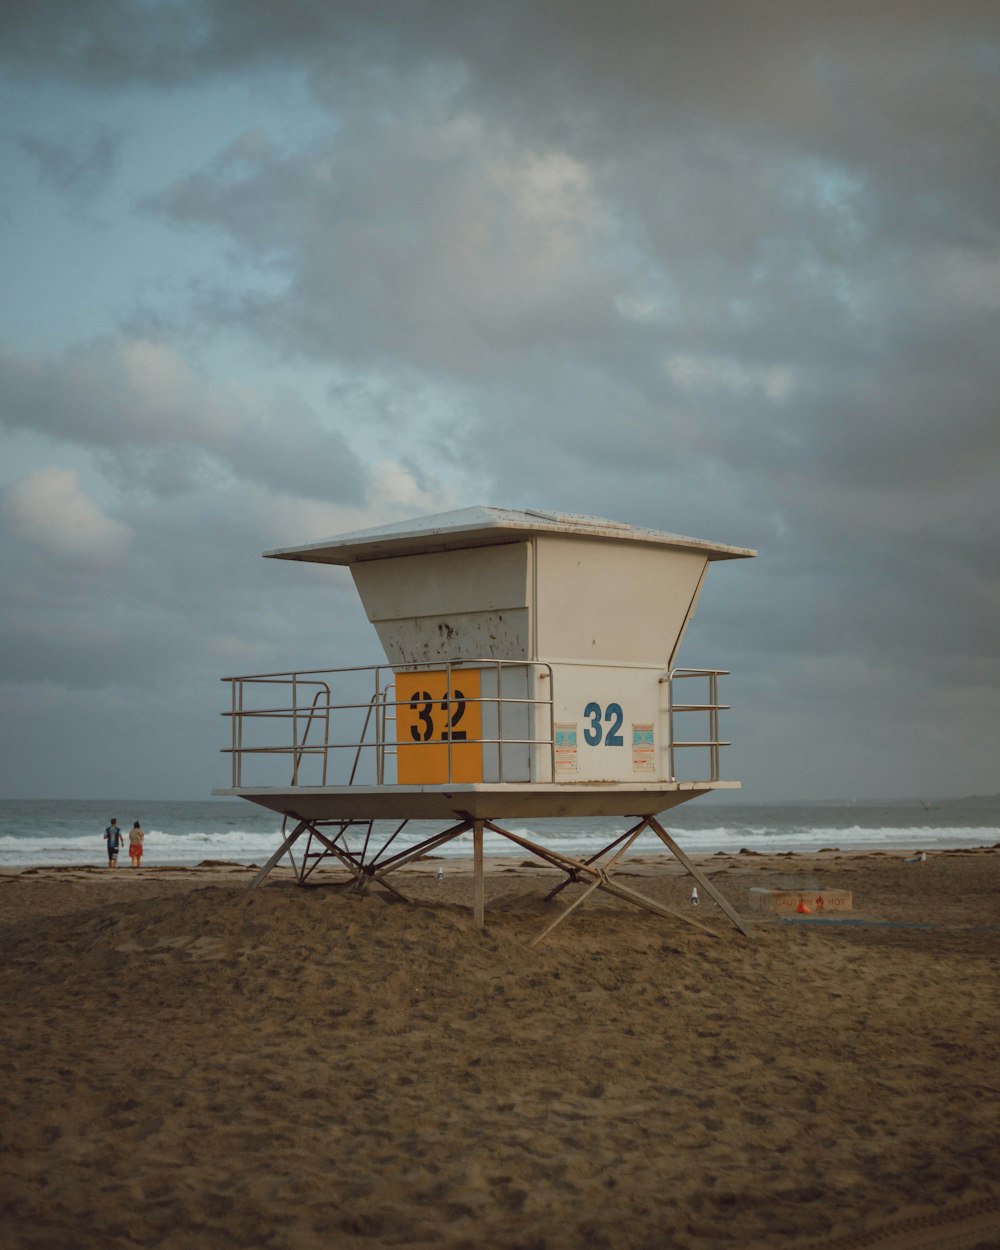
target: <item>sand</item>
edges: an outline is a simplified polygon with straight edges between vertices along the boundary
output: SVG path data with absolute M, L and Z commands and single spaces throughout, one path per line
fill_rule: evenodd
M 746 917 L 751 886 L 851 889 L 858 923 L 756 922 L 748 942 L 704 896 L 698 915 L 713 935 L 596 894 L 536 949 L 526 944 L 574 893 L 547 904 L 542 896 L 559 875 L 519 859 L 489 862 L 485 932 L 472 928 L 470 865 L 449 860 L 415 865 L 393 879 L 419 903 L 346 893 L 341 872 L 301 889 L 279 874 L 252 894 L 243 867 L 38 869 L 0 875 L 0 922 L 3 926 L 0 1245 L 12 1247 L 278 1247 L 611 1248 L 946 1247 L 957 1250 L 1000 1246 L 1000 1069 L 997 1058 L 1000 850 L 932 853 L 926 864 L 905 864 L 903 854 L 703 857 L 701 864 Z M 626 861 L 622 880 L 684 910 L 691 886 L 673 861 L 652 855 Z

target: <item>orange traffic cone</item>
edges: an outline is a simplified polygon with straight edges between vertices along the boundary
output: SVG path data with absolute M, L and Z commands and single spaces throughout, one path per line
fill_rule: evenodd
M 797 913 L 802 914 L 812 914 L 812 910 L 804 901 L 800 901 L 796 909 Z

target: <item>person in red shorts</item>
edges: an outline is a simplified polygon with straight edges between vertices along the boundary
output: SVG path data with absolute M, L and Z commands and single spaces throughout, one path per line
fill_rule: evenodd
M 129 834 L 129 853 L 132 867 L 137 867 L 141 866 L 141 859 L 143 851 L 144 841 L 144 831 L 140 828 L 140 823 L 138 820 L 134 822 Z

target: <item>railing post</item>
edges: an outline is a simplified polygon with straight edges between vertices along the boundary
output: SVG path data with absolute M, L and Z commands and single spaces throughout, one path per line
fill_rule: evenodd
M 503 721 L 503 681 L 504 669 L 501 661 L 495 661 L 497 688 L 497 745 L 498 783 L 502 784 L 504 780 L 504 744 Z
M 549 773 L 549 781 L 554 783 L 556 779 L 555 764 L 555 737 L 554 714 L 554 679 L 551 665 L 546 665 L 546 672 L 541 674 L 543 679 L 547 677 L 548 683 L 547 721 L 548 727 L 550 764 Z
M 381 705 L 381 748 L 378 755 L 379 777 L 379 784 L 385 784 L 385 761 L 388 748 L 387 731 L 389 706 L 393 706 L 393 727 L 395 736 L 397 720 L 395 708 L 395 673 L 390 668 L 390 678 L 383 690 Z
M 297 702 L 297 674 L 293 673 L 291 677 L 292 746 L 293 750 L 293 761 L 292 786 L 298 785 L 298 777 L 300 754 L 298 749 Z
M 373 696 L 375 700 L 375 736 L 373 745 L 375 756 L 375 785 L 382 785 L 383 769 L 382 757 L 383 749 L 383 696 L 381 684 L 381 669 L 377 667 L 375 671 Z
M 454 693 L 451 661 L 446 663 L 446 681 L 445 696 L 447 748 L 448 781 L 450 785 L 454 781 L 453 774 L 452 728 L 453 718 L 451 697 Z
M 331 694 L 329 683 L 324 683 L 326 688 L 326 699 L 324 721 L 324 733 L 322 779 L 323 786 L 327 786 L 328 769 L 330 745 L 329 746 L 330 728 Z
M 237 749 L 238 741 L 238 723 L 240 719 L 237 715 L 237 682 L 233 679 L 230 683 L 231 691 L 231 735 L 232 757 L 231 765 L 232 783 L 233 788 L 239 788 L 239 766 L 240 756 Z
M 709 735 L 711 743 L 710 753 L 711 781 L 719 781 L 719 746 L 718 711 L 717 674 L 713 669 L 709 676 L 710 731 Z
M 668 766 L 669 780 L 671 784 L 676 783 L 675 760 L 675 749 L 674 745 L 675 735 L 673 693 L 673 672 L 668 671 L 666 679 L 667 709 L 667 719 L 669 736 L 668 745 Z

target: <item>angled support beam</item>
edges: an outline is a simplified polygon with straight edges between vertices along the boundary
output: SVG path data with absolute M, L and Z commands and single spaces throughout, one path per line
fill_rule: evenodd
M 586 865 L 591 865 L 598 861 L 603 856 L 638 831 L 641 832 L 646 826 L 648 822 L 645 818 L 639 824 L 627 830 L 617 838 L 585 861 Z M 550 901 L 569 885 L 579 881 L 579 873 L 574 869 L 569 869 L 567 873 L 567 879 L 556 886 L 545 897 L 545 901 Z
M 559 852 L 540 846 L 485 819 L 484 826 L 537 855 L 565 871 L 573 868 L 591 878 L 597 877 L 600 888 L 640 907 L 665 917 L 682 920 L 716 939 L 719 935 L 687 914 L 669 908 L 628 887 L 623 886 L 601 877 L 601 873 L 591 865 Z
M 308 827 L 308 822 L 300 820 L 294 829 L 283 842 L 278 849 L 258 872 L 247 889 L 253 890 L 265 879 L 280 860 Z
M 348 848 L 337 846 L 337 839 L 342 836 L 343 830 L 332 840 L 313 825 L 309 825 L 310 833 L 325 847 L 325 853 L 317 858 L 317 863 L 313 867 L 317 867 L 320 860 L 328 855 L 332 855 L 336 858 L 357 878 L 360 874 L 359 864 L 357 859 Z
M 354 880 L 351 889 L 361 893 L 366 891 L 369 880 L 374 879 L 374 874 L 366 873 L 363 860 L 346 848 L 342 848 L 336 845 L 336 839 L 330 840 L 314 828 L 313 833 L 325 846 L 327 854 L 333 854 L 352 873 Z M 383 880 L 377 880 L 379 885 L 405 902 L 413 902 L 410 898 L 394 886 Z
M 396 869 L 457 837 L 466 832 L 472 827 L 471 822 L 464 821 L 406 851 L 398 854 L 370 874 L 372 880 L 381 884 L 385 884 L 384 877 Z
M 605 891 L 653 912 L 667 918 L 678 919 L 698 929 L 714 939 L 719 939 L 720 935 L 714 930 L 696 920 L 688 914 L 666 906 L 653 900 L 638 892 L 614 882 L 608 881 L 601 884 Z
M 717 904 L 740 932 L 748 938 L 753 938 L 753 934 L 746 924 L 721 893 L 714 886 L 706 875 L 686 854 L 654 817 L 650 817 L 648 821 L 649 825 L 688 872 Z
M 413 903 L 412 899 L 386 880 L 376 878 L 374 875 L 369 879 L 374 882 L 406 903 Z M 368 878 L 361 876 L 355 882 L 351 890 L 363 894 L 367 892 Z
M 595 891 L 609 883 L 608 872 L 617 860 L 628 850 L 644 829 L 645 820 L 632 833 L 609 860 L 597 868 L 597 876 L 578 898 L 571 903 L 568 907 L 530 942 L 529 946 L 536 946 L 578 907 Z M 592 866 L 595 856 L 587 861 L 587 867 Z M 622 839 L 617 839 L 613 846 Z

